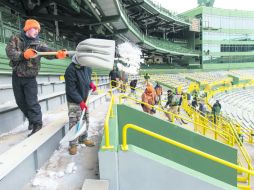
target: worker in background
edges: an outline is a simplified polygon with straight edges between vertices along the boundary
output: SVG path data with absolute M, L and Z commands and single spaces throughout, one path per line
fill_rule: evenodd
M 113 67 L 113 71 L 112 69 L 109 74 L 109 78 L 111 83 L 112 88 L 115 88 L 117 86 L 117 82 L 118 82 L 120 77 L 118 72 L 116 68 L 117 67 Z
M 144 92 L 141 97 L 142 102 L 147 103 L 145 104 L 141 104 L 143 111 L 150 114 L 154 114 L 154 109 L 150 106 L 154 106 L 155 104 L 155 95 L 153 91 L 155 90 L 151 87 L 153 86 L 147 86 Z

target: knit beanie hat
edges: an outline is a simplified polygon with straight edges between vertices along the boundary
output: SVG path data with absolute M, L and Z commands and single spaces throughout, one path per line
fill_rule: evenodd
M 39 22 L 33 19 L 29 19 L 25 21 L 25 25 L 23 29 L 25 32 L 32 28 L 37 28 L 40 32 L 40 26 Z

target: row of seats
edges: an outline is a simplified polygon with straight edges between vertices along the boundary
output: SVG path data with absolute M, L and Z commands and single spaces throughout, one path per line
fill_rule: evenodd
M 201 84 L 210 84 L 219 85 L 219 83 L 232 81 L 232 78 L 228 77 L 228 75 L 232 75 L 232 71 L 218 71 L 214 72 L 198 72 L 188 73 L 168 74 L 162 74 L 164 73 L 151 75 L 152 80 L 157 81 L 163 82 L 164 83 L 175 88 L 182 86 L 182 88 L 187 90 L 189 85 L 191 81 L 195 81 Z M 242 70 L 237 73 L 235 73 L 235 76 L 238 76 L 238 73 L 241 73 L 241 76 L 248 76 L 248 75 L 253 78 L 254 78 L 254 70 Z
M 196 51 L 191 49 L 185 48 L 181 46 L 178 44 L 171 42 L 170 41 L 158 38 L 154 38 L 150 36 L 146 36 L 139 28 L 136 24 L 136 23 L 130 20 L 124 8 L 120 6 L 121 12 L 122 12 L 124 16 L 126 21 L 127 21 L 129 26 L 139 35 L 140 40 L 146 44 L 151 44 L 154 46 L 156 46 L 156 49 L 163 49 L 170 52 L 175 52 L 185 54 L 195 54 L 197 57 L 199 54 L 200 53 Z
M 153 6 L 153 8 L 156 8 L 154 9 L 159 10 L 159 12 L 164 14 L 165 15 L 166 15 L 171 18 L 174 18 L 175 20 L 189 23 L 189 22 L 188 18 L 185 17 L 176 13 L 176 12 L 171 11 L 165 8 L 163 7 L 165 6 L 160 6 L 162 5 L 152 0 L 146 0 L 147 2 Z
M 13 91 L 11 83 L 11 74 L 5 75 L 0 75 L 0 81 L 4 83 L 0 83 L 0 118 L 2 126 L 0 130 L 0 134 L 8 132 L 20 125 L 21 125 L 25 122 L 24 117 L 22 113 L 18 108 L 15 102 Z M 66 103 L 65 90 L 65 83 L 60 75 L 40 75 L 37 77 L 38 87 L 38 97 L 43 113 L 56 108 L 58 106 Z M 109 88 L 109 80 L 107 76 L 102 77 L 97 77 L 96 83 L 98 86 L 98 92 L 102 93 Z M 15 118 L 15 121 L 12 119 Z
M 222 93 L 215 95 L 210 101 L 211 106 L 215 101 L 215 100 L 219 100 L 222 106 L 222 113 L 223 113 L 228 117 L 237 120 L 241 125 L 242 129 L 245 133 L 249 133 L 250 131 L 254 129 L 254 88 L 249 88 L 245 89 L 240 89 L 232 91 L 230 91 L 226 93 Z
M 160 38 L 157 38 L 149 36 L 144 36 L 144 40 L 145 40 L 161 48 L 166 49 L 170 51 L 172 51 L 182 53 L 199 54 L 199 52 L 194 51 L 194 50 L 183 47 L 181 45 L 171 42 L 167 40 L 164 40 Z
M 231 74 L 242 79 L 249 78 L 254 78 L 254 70 L 233 70 L 228 72 L 230 73 L 228 74 Z
M 202 72 L 186 73 L 181 74 L 184 75 L 184 76 L 189 78 L 202 84 L 203 83 L 211 83 L 217 81 L 228 80 L 228 73 L 225 71 L 218 71 L 214 72 Z
M 189 81 L 179 74 L 167 74 L 163 75 L 152 75 L 151 79 L 155 81 L 158 81 L 163 83 L 175 89 L 179 87 L 180 86 L 182 87 L 182 91 L 185 92 L 187 92 L 189 84 L 190 84 L 190 81 Z

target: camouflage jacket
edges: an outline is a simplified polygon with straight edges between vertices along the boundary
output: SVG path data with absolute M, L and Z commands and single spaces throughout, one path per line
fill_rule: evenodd
M 9 65 L 12 67 L 13 71 L 17 76 L 22 77 L 33 77 L 37 76 L 41 66 L 40 61 L 41 57 L 39 56 L 35 58 L 28 60 L 24 59 L 23 54 L 23 53 L 26 49 L 31 48 L 41 52 L 52 51 L 52 49 L 48 48 L 47 45 L 39 41 L 39 39 L 27 40 L 24 34 L 25 33 L 21 34 L 18 34 L 11 37 L 9 42 L 6 47 L 6 53 L 10 60 L 10 61 Z M 48 56 L 47 59 L 54 59 L 54 56 Z

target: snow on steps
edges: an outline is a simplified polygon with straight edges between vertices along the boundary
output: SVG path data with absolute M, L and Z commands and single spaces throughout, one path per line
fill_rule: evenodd
M 106 180 L 100 180 L 90 179 L 86 179 L 84 182 L 82 189 L 83 190 L 108 190 L 109 188 L 109 182 Z

